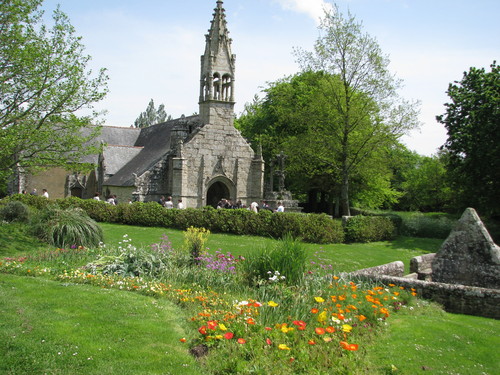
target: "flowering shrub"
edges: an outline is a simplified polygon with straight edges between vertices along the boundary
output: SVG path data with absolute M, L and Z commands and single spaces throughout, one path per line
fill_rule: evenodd
M 194 264 L 199 264 L 200 258 L 205 244 L 208 239 L 210 232 L 208 229 L 202 228 L 189 227 L 184 233 L 184 246 L 187 251 L 191 254 L 191 258 Z

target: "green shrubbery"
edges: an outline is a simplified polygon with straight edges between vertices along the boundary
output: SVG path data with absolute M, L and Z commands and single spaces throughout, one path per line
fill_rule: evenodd
M 379 216 L 365 216 L 359 215 L 348 218 L 345 222 L 344 227 L 347 242 L 369 242 L 387 240 L 393 239 L 395 234 L 395 227 L 390 218 Z
M 8 222 L 16 222 L 25 223 L 29 221 L 30 214 L 29 207 L 25 204 L 19 201 L 10 201 L 5 205 L 0 208 L 0 220 Z
M 403 218 L 400 230 L 400 235 L 415 237 L 436 238 L 443 239 L 447 238 L 456 221 L 443 216 L 444 217 L 433 217 L 425 215 L 421 213 L 416 213 Z
M 85 211 L 79 208 L 74 208 L 62 209 L 55 206 L 50 206 L 39 211 L 37 215 L 32 219 L 31 228 L 33 234 L 42 240 L 59 248 L 84 246 L 85 247 L 97 247 L 103 240 L 102 230 L 99 225 L 85 213 Z

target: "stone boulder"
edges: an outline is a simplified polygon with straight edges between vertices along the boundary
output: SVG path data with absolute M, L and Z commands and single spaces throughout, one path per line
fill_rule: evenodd
M 457 224 L 443 244 L 432 261 L 432 281 L 450 284 L 456 284 L 479 287 L 496 289 L 500 289 L 500 249 L 493 241 L 490 235 L 475 210 L 471 208 L 467 208 L 460 219 Z

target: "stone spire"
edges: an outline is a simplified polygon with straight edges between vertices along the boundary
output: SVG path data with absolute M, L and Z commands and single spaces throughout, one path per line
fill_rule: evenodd
M 200 115 L 203 123 L 213 123 L 218 120 L 213 117 L 217 111 L 221 115 L 221 108 L 224 117 L 228 116 L 232 118 L 234 111 L 234 92 L 235 70 L 235 56 L 231 51 L 231 45 L 232 41 L 229 36 L 224 8 L 223 7 L 223 1 L 218 0 L 214 11 L 210 29 L 206 35 L 206 42 L 205 51 L 201 58 L 200 93 L 199 101 L 200 107 Z M 215 112 L 215 108 L 220 109 Z

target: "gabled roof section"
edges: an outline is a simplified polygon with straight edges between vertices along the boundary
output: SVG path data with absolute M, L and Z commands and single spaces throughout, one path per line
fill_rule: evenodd
M 111 145 L 109 146 L 105 146 L 102 153 L 103 155 L 103 162 L 105 166 L 105 173 L 111 175 L 115 174 L 122 168 L 131 160 L 140 153 L 143 147 L 126 146 L 121 146 Z
M 135 182 L 134 174 L 140 176 L 153 167 L 154 165 L 168 154 L 173 152 L 172 149 L 174 145 L 170 145 L 172 129 L 192 125 L 193 128 L 199 124 L 199 116 L 184 117 L 141 129 L 141 132 L 135 143 L 135 147 L 141 147 L 140 151 L 103 184 L 109 186 L 133 186 Z
M 134 146 L 141 132 L 141 129 L 129 127 L 124 127 L 102 126 L 100 135 L 93 139 L 88 145 L 97 145 L 102 144 L 111 145 L 130 146 Z M 98 154 L 90 155 L 83 158 L 82 162 L 87 163 L 98 164 Z M 87 129 L 83 129 L 83 135 L 86 136 L 94 130 L 93 127 Z

